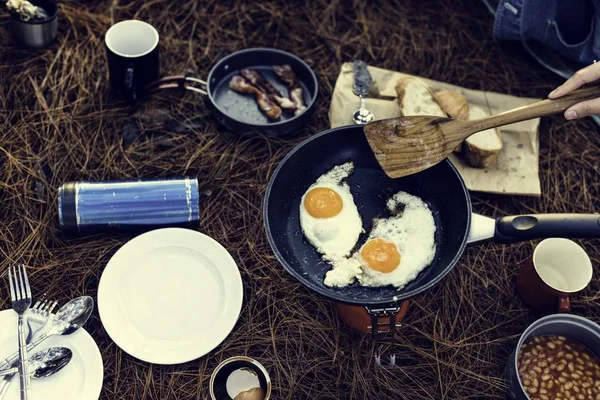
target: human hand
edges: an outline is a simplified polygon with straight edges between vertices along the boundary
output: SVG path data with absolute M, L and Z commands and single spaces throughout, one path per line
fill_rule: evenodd
M 595 63 L 578 71 L 564 83 L 551 92 L 548 96 L 551 99 L 555 99 L 563 96 L 586 84 L 593 82 L 600 79 L 600 63 L 593 62 Z M 600 114 L 600 98 L 584 101 L 583 101 L 572 106 L 565 111 L 564 116 L 567 120 L 572 120 L 593 115 Z

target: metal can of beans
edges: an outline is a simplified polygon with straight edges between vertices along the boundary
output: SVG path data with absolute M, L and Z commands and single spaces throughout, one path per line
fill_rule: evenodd
M 553 393 L 562 391 L 560 397 L 568 393 L 567 399 L 596 398 L 596 394 L 590 397 L 592 390 L 597 391 L 600 381 L 600 326 L 585 318 L 569 314 L 554 314 L 537 320 L 527 328 L 521 336 L 514 351 L 509 358 L 505 371 L 505 375 L 509 388 L 507 398 L 516 400 L 545 399 L 554 399 Z M 519 371 L 519 355 L 531 340 L 531 358 L 538 357 L 532 371 L 533 377 L 522 380 Z M 557 358 L 556 347 L 562 343 L 571 343 L 564 352 L 559 352 Z M 556 337 L 556 343 L 538 338 Z M 535 339 L 540 340 L 540 345 L 536 345 Z M 580 351 L 585 347 L 585 352 Z M 553 375 L 554 379 L 548 375 Z

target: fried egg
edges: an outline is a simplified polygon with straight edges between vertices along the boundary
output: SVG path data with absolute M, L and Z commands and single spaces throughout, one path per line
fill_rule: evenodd
M 353 171 L 354 166 L 352 162 L 347 163 L 333 167 L 331 170 L 319 177 L 315 183 L 309 187 L 301 199 L 300 207 L 300 224 L 304 235 L 325 260 L 332 261 L 348 256 L 355 246 L 359 236 L 363 231 L 362 222 L 348 184 L 344 181 Z
M 399 192 L 388 200 L 387 207 L 392 216 L 388 218 L 381 218 L 373 220 L 373 227 L 367 239 L 360 249 L 349 258 L 333 261 L 333 269 L 326 274 L 325 285 L 339 287 L 343 287 L 353 283 L 356 278 L 361 286 L 367 286 L 378 287 L 391 285 L 400 289 L 417 277 L 420 272 L 431 264 L 435 256 L 436 249 L 435 238 L 436 227 L 432 212 L 427 205 L 419 197 L 411 195 L 405 192 Z

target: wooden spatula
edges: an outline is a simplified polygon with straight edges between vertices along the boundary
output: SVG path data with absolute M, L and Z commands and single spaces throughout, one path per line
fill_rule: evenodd
M 499 114 L 477 120 L 468 121 L 432 116 L 408 116 L 375 121 L 365 125 L 364 129 L 367 140 L 377 159 L 387 175 L 394 179 L 419 172 L 435 165 L 444 159 L 464 140 L 475 133 L 496 127 L 531 119 L 563 112 L 571 106 L 584 100 L 600 97 L 600 86 L 593 86 L 574 91 L 566 96 L 553 100 L 548 99 Z

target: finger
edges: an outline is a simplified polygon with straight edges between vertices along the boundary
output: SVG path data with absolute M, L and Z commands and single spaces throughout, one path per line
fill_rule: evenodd
M 580 87 L 588 83 L 590 83 L 600 79 L 600 63 L 596 63 L 582 69 L 578 71 L 570 78 L 563 84 L 550 93 L 548 97 L 552 99 L 560 97 L 567 94 Z
M 571 120 L 593 115 L 600 114 L 600 99 L 594 99 L 586 101 L 574 105 L 565 111 L 564 115 L 566 119 Z

